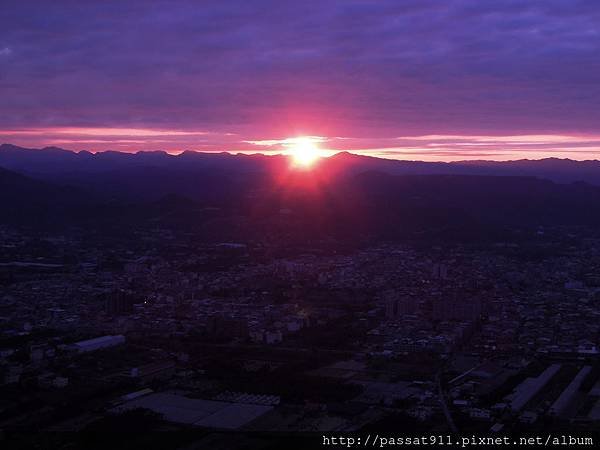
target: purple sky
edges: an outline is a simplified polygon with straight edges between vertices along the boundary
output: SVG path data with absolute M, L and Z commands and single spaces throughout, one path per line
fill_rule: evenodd
M 571 0 L 439 1 L 418 0 L 362 1 L 208 0 L 192 2 L 174 1 L 82 1 L 30 2 L 3 0 L 0 10 L 0 141 L 29 146 L 56 145 L 71 149 L 106 150 L 140 150 L 281 151 L 284 138 L 302 135 L 315 136 L 321 148 L 359 150 L 366 153 L 408 159 L 509 159 L 520 157 L 568 156 L 579 159 L 600 158 L 600 2 Z

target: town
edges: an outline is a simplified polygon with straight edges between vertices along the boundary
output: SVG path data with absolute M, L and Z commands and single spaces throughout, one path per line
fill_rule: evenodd
M 293 247 L 273 240 L 209 243 L 187 233 L 147 226 L 130 231 L 135 237 L 98 235 L 95 231 L 76 228 L 43 236 L 9 227 L 1 229 L 0 268 L 0 429 L 8 432 L 34 428 L 51 431 L 73 431 L 108 428 L 112 417 L 134 425 L 149 421 L 167 429 L 190 428 L 223 430 L 301 432 L 382 430 L 393 423 L 433 432 L 505 433 L 541 430 L 551 424 L 557 429 L 592 430 L 600 420 L 600 302 L 600 238 L 589 230 L 539 229 L 525 241 L 484 244 L 373 243 L 362 247 L 328 241 Z

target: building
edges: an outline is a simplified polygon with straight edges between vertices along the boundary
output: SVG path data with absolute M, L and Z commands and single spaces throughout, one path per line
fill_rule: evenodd
M 129 376 L 138 380 L 143 383 L 144 383 L 156 380 L 165 380 L 171 378 L 175 373 L 175 369 L 176 367 L 174 361 L 158 361 L 141 366 L 132 368 L 129 373 Z
M 564 390 L 558 398 L 549 409 L 549 414 L 555 416 L 563 416 L 568 410 L 569 406 L 571 406 L 575 400 L 577 394 L 583 382 L 592 369 L 591 366 L 584 366 L 578 373 L 571 382 Z
M 435 320 L 441 320 L 445 321 L 449 320 L 472 321 L 479 321 L 483 312 L 482 303 L 479 298 L 437 298 L 433 300 L 432 318 Z
M 518 412 L 522 410 L 527 403 L 541 391 L 561 368 L 561 364 L 553 364 L 545 369 L 538 377 L 525 379 L 522 383 L 518 385 L 510 395 L 505 398 L 510 402 L 510 407 L 513 412 Z
M 395 296 L 391 296 L 386 302 L 386 317 L 389 319 L 395 319 L 400 318 L 406 315 L 412 315 L 416 313 L 418 308 L 418 301 L 415 297 L 411 296 L 405 296 L 399 297 Z
M 71 345 L 71 348 L 79 353 L 84 353 L 106 348 L 117 346 L 125 343 L 125 337 L 122 335 L 108 335 L 83 341 L 77 342 Z
M 245 338 L 249 336 L 248 324 L 247 320 L 240 318 L 227 316 L 222 314 L 214 314 L 207 319 L 207 332 L 212 336 L 224 338 Z
M 123 290 L 117 290 L 107 294 L 104 301 L 104 309 L 107 314 L 111 316 L 120 315 L 130 313 L 133 311 L 133 306 L 136 300 L 132 294 L 127 292 Z
M 433 278 L 438 279 L 447 279 L 448 277 L 448 269 L 446 265 L 444 264 L 434 264 L 432 270 L 432 274 Z

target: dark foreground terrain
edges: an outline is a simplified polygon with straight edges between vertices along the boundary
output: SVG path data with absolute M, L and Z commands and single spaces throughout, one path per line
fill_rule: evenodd
M 280 448 L 291 443 L 317 445 L 330 433 L 361 436 L 382 433 L 489 435 L 589 434 L 598 429 L 600 418 L 600 233 L 600 188 L 584 174 L 567 180 L 535 173 L 457 173 L 400 173 L 385 168 L 389 163 L 342 154 L 325 161 L 311 171 L 293 171 L 284 157 L 185 154 L 177 158 L 166 155 L 72 154 L 55 149 L 33 152 L 6 146 L 0 147 L 0 292 L 0 437 L 13 448 Z

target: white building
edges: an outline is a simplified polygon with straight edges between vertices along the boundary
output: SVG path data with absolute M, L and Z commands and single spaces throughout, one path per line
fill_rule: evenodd
M 74 343 L 72 346 L 73 349 L 80 353 L 90 352 L 101 349 L 106 348 L 117 346 L 125 343 L 125 337 L 122 335 L 108 335 Z

